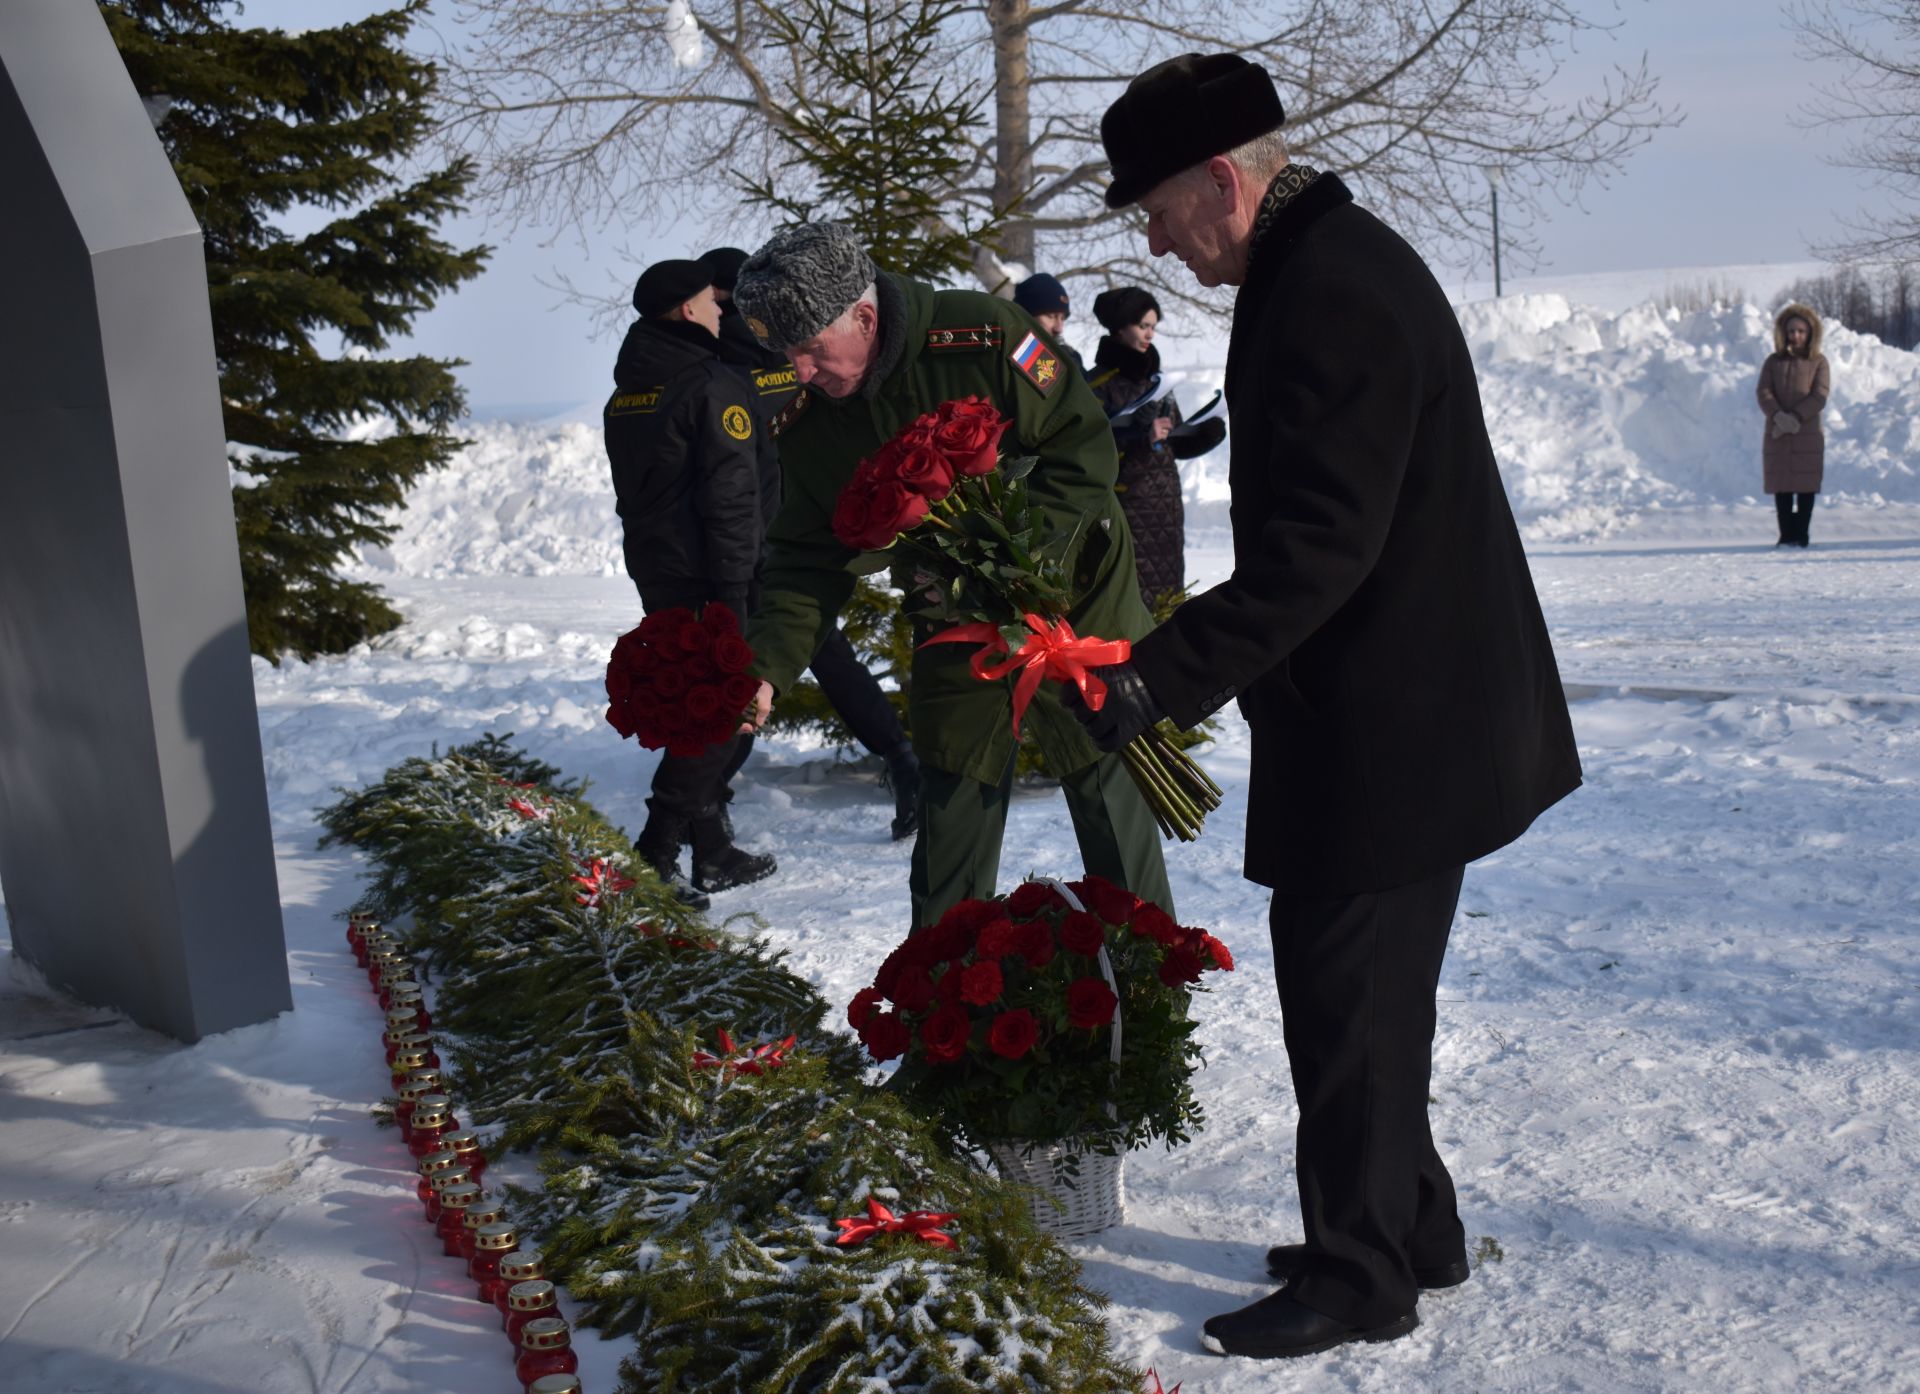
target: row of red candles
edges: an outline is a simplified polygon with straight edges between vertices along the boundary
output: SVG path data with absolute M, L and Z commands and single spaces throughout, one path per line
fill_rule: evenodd
M 483 1192 L 479 1182 L 487 1163 L 476 1133 L 460 1129 L 430 1036 L 432 1019 L 401 944 L 367 917 L 351 915 L 346 938 L 386 1011 L 385 1052 L 397 1100 L 394 1112 L 403 1139 L 420 1175 L 415 1191 L 448 1256 L 464 1259 L 478 1299 L 496 1307 L 516 1354 L 515 1373 L 527 1394 L 580 1394 L 577 1354 L 571 1349 L 569 1324 L 558 1314 L 556 1286 L 545 1278 L 541 1255 L 522 1247 L 499 1201 Z

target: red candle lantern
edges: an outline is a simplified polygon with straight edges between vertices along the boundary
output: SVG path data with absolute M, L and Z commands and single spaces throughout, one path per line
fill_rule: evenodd
M 430 1035 L 412 1028 L 410 1023 L 409 1029 L 400 1033 L 389 1032 L 384 1036 L 386 1057 L 390 1067 L 394 1062 L 400 1051 L 412 1047 L 418 1047 L 432 1052 L 432 1039 Z
M 444 1191 L 452 1186 L 471 1183 L 472 1179 L 464 1167 L 456 1164 L 433 1174 L 429 1179 L 429 1193 L 425 1201 L 425 1211 L 428 1222 L 436 1226 L 442 1213 L 441 1196 Z
M 511 1314 L 509 1300 L 511 1288 L 521 1283 L 543 1279 L 545 1275 L 543 1257 L 535 1250 L 516 1250 L 505 1255 L 500 1262 L 500 1279 L 492 1288 L 492 1300 L 500 1315 L 503 1328 L 507 1326 Z
M 369 950 L 367 966 L 369 984 L 377 987 L 382 973 L 390 966 L 398 964 L 405 965 L 405 956 L 397 947 L 381 946 Z
M 415 1013 L 415 1020 L 420 1030 L 429 1032 L 432 1028 L 432 1018 L 426 1007 L 418 983 L 409 982 L 397 985 L 389 994 L 385 1007 L 389 1010 L 412 1009 Z
M 507 1305 L 506 1331 L 510 1341 L 518 1350 L 522 1331 L 528 1323 L 538 1318 L 558 1316 L 557 1293 L 553 1283 L 544 1279 L 517 1282 L 509 1287 L 506 1295 Z
M 578 1357 L 571 1348 L 569 1327 L 563 1318 L 548 1316 L 530 1320 L 522 1330 L 520 1338 L 521 1354 L 516 1362 L 515 1373 L 524 1386 L 531 1386 L 536 1379 L 555 1374 L 574 1374 L 578 1368 Z
M 393 1088 L 397 1090 L 411 1074 L 422 1069 L 437 1068 L 440 1064 L 439 1056 L 427 1045 L 413 1045 L 397 1051 L 390 1062 L 390 1076 Z
M 477 1249 L 477 1235 L 480 1228 L 491 1224 L 505 1222 L 505 1205 L 496 1198 L 484 1197 L 467 1207 L 463 1216 L 461 1233 L 457 1237 L 458 1256 L 470 1266 Z
M 468 1265 L 469 1276 L 476 1282 L 476 1299 L 491 1304 L 494 1299 L 492 1285 L 502 1281 L 500 1274 L 501 1261 L 518 1247 L 517 1233 L 511 1223 L 501 1220 L 479 1225 L 474 1232 L 474 1251 Z
M 440 1071 L 426 1068 L 408 1075 L 398 1086 L 398 1099 L 395 1106 L 395 1119 L 401 1131 L 403 1142 L 411 1143 L 411 1120 L 421 1097 L 441 1092 L 442 1082 Z
M 417 1160 L 442 1149 L 439 1139 L 442 1134 L 453 1130 L 452 1114 L 446 1109 L 428 1107 L 417 1101 L 410 1125 L 410 1137 L 407 1143 L 409 1154 Z M 426 1098 L 444 1098 L 430 1095 Z
M 435 1225 L 435 1232 L 442 1241 L 443 1253 L 449 1256 L 459 1256 L 459 1244 L 465 1212 L 468 1207 L 482 1199 L 483 1193 L 479 1186 L 469 1181 L 443 1188 L 439 1194 L 441 1210 Z
M 569 1373 L 542 1375 L 527 1386 L 527 1394 L 581 1394 L 583 1387 L 576 1374 Z
M 463 1165 L 467 1166 L 477 1181 L 484 1172 L 488 1164 L 479 1142 L 478 1135 L 469 1129 L 443 1135 L 443 1145 L 457 1153 Z
M 438 1175 L 461 1166 L 456 1155 L 450 1150 L 443 1149 L 429 1154 L 419 1159 L 416 1166 L 420 1178 L 416 1188 L 418 1198 L 424 1205 L 432 1195 L 432 1179 Z

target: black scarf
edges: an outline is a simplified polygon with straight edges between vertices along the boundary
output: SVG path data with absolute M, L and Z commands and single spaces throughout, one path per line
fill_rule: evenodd
M 1095 361 L 1096 368 L 1113 368 L 1120 377 L 1144 381 L 1160 372 L 1160 358 L 1156 347 L 1150 346 L 1143 351 L 1130 348 L 1116 336 L 1106 335 L 1101 338 L 1096 348 Z

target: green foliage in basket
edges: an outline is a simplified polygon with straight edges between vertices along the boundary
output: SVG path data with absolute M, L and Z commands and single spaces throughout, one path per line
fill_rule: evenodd
M 1051 884 L 1032 880 L 1002 899 L 964 901 L 895 948 L 850 1006 L 849 1018 L 875 1061 L 902 1060 L 891 1085 L 919 1112 L 962 1145 L 1074 1143 L 1111 1154 L 1160 1140 L 1170 1147 L 1186 1142 L 1203 1119 L 1191 1083 L 1200 1056 L 1188 1004 L 1204 973 L 1233 968 L 1228 947 L 1203 930 L 1179 926 L 1167 912 L 1096 876 L 1067 885 L 1079 908 Z M 1099 958 L 1103 947 L 1111 968 L 1111 984 Z
M 461 1116 L 495 1134 L 488 1146 L 537 1148 L 542 1185 L 508 1188 L 508 1212 L 579 1306 L 583 1322 L 637 1342 L 621 1373 L 624 1394 L 741 1394 L 744 1390 L 940 1394 L 1098 1394 L 1138 1386 L 1140 1376 L 1112 1356 L 1098 1305 L 1070 1254 L 1036 1229 L 1020 1196 L 981 1171 L 889 1092 L 870 1084 L 857 1046 L 823 1024 L 828 1003 L 758 938 L 713 925 L 680 905 L 576 786 L 493 737 L 469 747 L 404 763 L 320 813 L 329 838 L 370 854 L 370 890 L 356 907 L 402 935 L 413 966 L 432 988 L 435 1036 Z M 939 1211 L 953 1249 L 894 1232 L 842 1246 L 835 1220 L 863 1214 L 870 1198 L 901 1212 Z

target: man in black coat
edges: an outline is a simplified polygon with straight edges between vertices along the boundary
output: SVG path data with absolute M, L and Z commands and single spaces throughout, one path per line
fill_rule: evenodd
M 808 665 L 824 696 L 860 743 L 884 761 L 895 807 L 889 833 L 895 842 L 914 835 L 918 827 L 918 800 L 921 784 L 919 764 L 895 708 L 840 627 L 836 626 Z M 746 377 L 763 427 L 759 440 L 762 473 L 771 477 L 775 507 L 763 512 L 763 521 L 770 527 L 780 494 L 780 467 L 776 439 L 790 415 L 783 415 L 797 400 L 800 388 L 797 372 L 785 355 L 760 343 L 731 299 L 747 251 L 722 246 L 703 253 L 698 262 L 710 273 L 719 307 L 719 357 Z
M 1288 1357 L 1413 1330 L 1418 1291 L 1461 1283 L 1469 1274 L 1452 1183 L 1430 1137 L 1427 1112 L 1437 982 L 1466 864 L 1510 842 L 1580 782 L 1580 766 L 1552 649 L 1484 424 L 1473 366 L 1449 301 L 1416 253 L 1330 175 L 1287 162 L 1280 103 L 1266 72 L 1231 54 L 1177 57 L 1137 77 L 1102 120 L 1114 208 L 1140 203 L 1152 254 L 1178 256 L 1202 285 L 1238 285 L 1225 387 L 1231 413 L 1233 575 L 1185 604 L 1104 676 L 1111 688 L 1101 712 L 1078 711 L 1101 746 L 1113 750 L 1161 715 L 1186 728 L 1237 696 L 1253 737 L 1244 875 L 1273 889 L 1270 930 L 1299 1116 L 1296 1159 L 1305 1241 L 1269 1251 L 1281 1291 L 1205 1324 L 1202 1343 L 1218 1353 Z
M 696 261 L 668 260 L 649 266 L 637 283 L 632 302 L 641 317 L 627 332 L 615 367 L 615 388 L 602 417 L 628 568 L 645 611 L 723 603 L 746 623 L 767 523 L 779 501 L 779 472 L 761 467 L 756 416 L 746 383 L 718 357 L 719 307 L 708 270 Z M 688 903 L 704 909 L 705 892 L 743 885 L 773 874 L 775 859 L 736 848 L 725 810 L 730 781 L 751 748 L 751 736 L 737 736 L 695 757 L 663 754 L 654 776 L 647 823 L 635 847 Z M 679 848 L 692 844 L 692 884 L 678 870 Z

